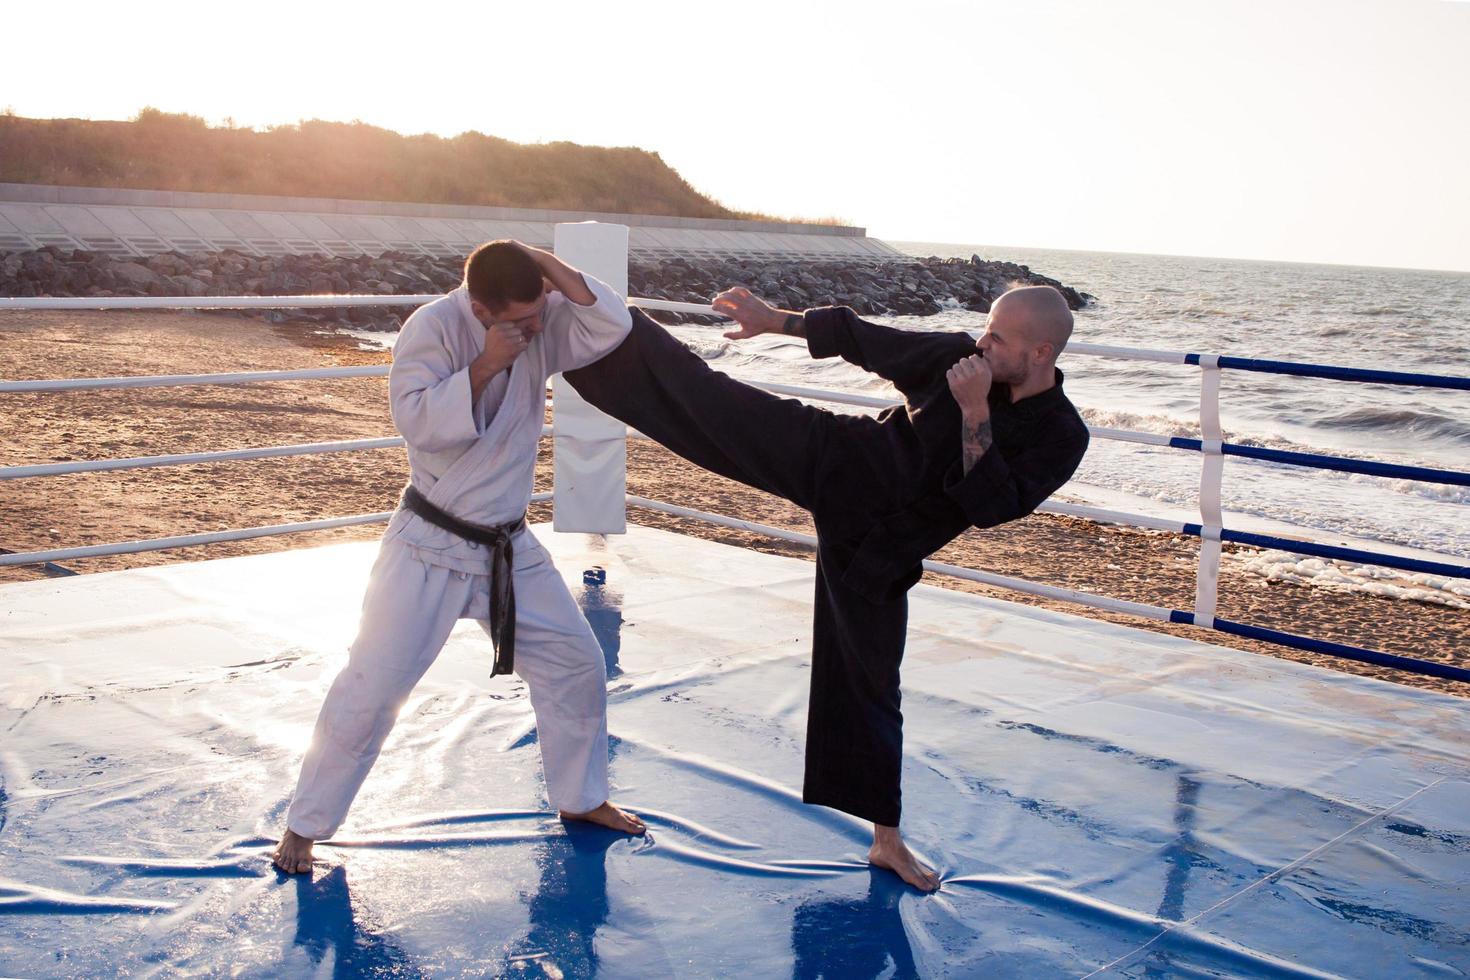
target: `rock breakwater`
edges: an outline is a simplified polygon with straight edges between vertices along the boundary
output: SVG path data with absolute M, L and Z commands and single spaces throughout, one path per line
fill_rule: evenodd
M 319 294 L 406 295 L 442 293 L 460 284 L 462 262 L 394 252 L 376 256 L 342 257 L 318 254 L 257 256 L 230 251 L 186 254 L 171 251 L 144 258 L 121 258 L 102 253 L 48 247 L 24 252 L 0 252 L 0 295 L 15 297 L 265 296 Z M 730 285 L 744 285 L 777 306 L 798 310 L 823 305 L 849 305 L 861 315 L 928 315 L 956 307 L 985 313 L 998 295 L 1017 284 L 1045 284 L 1057 287 L 1076 310 L 1093 297 L 1014 263 L 981 260 L 977 255 L 969 260 L 929 258 L 873 263 L 737 258 L 679 258 L 629 263 L 630 292 L 637 297 L 707 304 L 713 294 Z M 365 329 L 396 330 L 410 310 L 400 307 L 360 307 L 240 311 L 271 320 L 300 319 Z M 658 314 L 666 322 L 714 320 L 696 315 Z

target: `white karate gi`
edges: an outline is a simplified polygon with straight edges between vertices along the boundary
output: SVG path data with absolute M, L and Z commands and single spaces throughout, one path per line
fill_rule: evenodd
M 583 275 L 597 302 L 585 308 L 556 293 L 549 295 L 543 316 L 544 329 L 514 363 L 491 381 L 478 403 L 471 405 L 469 365 L 483 351 L 485 328 L 473 317 L 465 286 L 417 310 L 405 323 L 395 346 L 389 389 L 393 420 L 407 442 L 411 482 L 431 503 L 465 521 L 486 526 L 505 524 L 524 514 L 532 491 L 537 444 L 544 423 L 545 385 L 549 375 L 589 364 L 622 342 L 632 324 L 625 303 L 607 284 Z M 387 528 L 368 585 L 358 636 L 322 707 L 286 821 L 290 830 L 311 840 L 327 839 L 337 831 L 413 687 L 433 662 L 458 619 L 473 618 L 489 631 L 488 551 L 399 508 Z M 536 719 L 548 797 L 554 808 L 583 813 L 607 800 L 606 669 L 600 646 L 547 553 L 527 528 L 513 537 L 516 614 L 515 671 L 526 681 Z M 486 672 L 493 664 L 487 637 Z

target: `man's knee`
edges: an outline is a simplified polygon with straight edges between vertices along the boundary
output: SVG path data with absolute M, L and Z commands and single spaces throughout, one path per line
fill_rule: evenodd
M 547 691 L 553 697 L 578 706 L 593 707 L 600 711 L 605 703 L 607 678 L 606 661 L 600 645 L 589 631 L 585 636 L 569 637 L 545 646 L 536 659 L 520 659 L 522 676 L 535 696 Z
M 372 678 L 349 668 L 344 673 L 346 682 L 336 686 L 324 707 L 324 719 L 336 726 L 360 729 L 381 727 L 385 722 L 390 726 L 407 700 L 413 686 L 408 677 L 396 682 L 384 683 L 384 678 Z

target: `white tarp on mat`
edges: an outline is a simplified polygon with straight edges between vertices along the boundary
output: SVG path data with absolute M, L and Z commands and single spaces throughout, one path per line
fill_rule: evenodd
M 800 804 L 812 566 L 633 526 L 624 538 L 558 535 L 537 528 L 584 605 L 609 657 L 615 797 L 646 815 L 652 832 L 640 841 L 563 825 L 545 811 L 530 711 L 517 679 L 490 679 L 487 640 L 466 623 L 415 693 L 341 835 L 312 880 L 279 877 L 267 860 L 317 707 L 352 635 L 373 545 L 353 545 L 0 586 L 0 974 L 486 975 L 649 976 L 1173 976 L 1457 976 L 1470 972 L 1470 705 L 1458 699 L 928 587 L 915 591 L 906 681 L 905 830 L 946 878 L 942 893 L 926 898 L 865 867 L 865 827 L 839 814 Z

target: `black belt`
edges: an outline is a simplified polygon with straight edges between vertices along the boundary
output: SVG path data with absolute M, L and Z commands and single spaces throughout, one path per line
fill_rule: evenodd
M 490 634 L 495 653 L 491 676 L 511 673 L 514 668 L 515 606 L 513 579 L 513 535 L 526 526 L 525 515 L 512 522 L 497 526 L 483 526 L 462 521 L 434 505 L 410 484 L 403 491 L 401 505 L 429 523 L 469 541 L 485 546 L 489 552 L 490 608 Z

